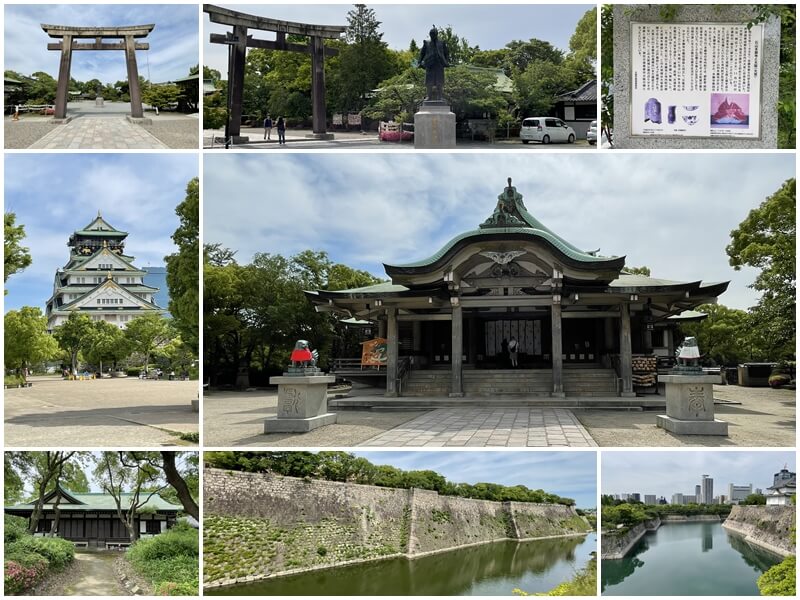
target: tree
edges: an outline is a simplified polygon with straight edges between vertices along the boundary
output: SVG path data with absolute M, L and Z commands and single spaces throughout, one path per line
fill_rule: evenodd
M 129 322 L 125 330 L 125 337 L 133 351 L 138 352 L 144 355 L 144 368 L 147 373 L 151 355 L 160 347 L 167 343 L 171 338 L 174 332 L 168 321 L 158 314 L 152 312 L 135 318 Z
M 757 268 L 761 271 L 751 287 L 763 293 L 757 305 L 751 311 L 756 325 L 765 337 L 765 341 L 772 359 L 793 356 L 795 343 L 796 243 L 796 182 L 794 178 L 786 181 L 782 187 L 764 201 L 758 208 L 751 210 L 747 217 L 731 234 L 731 242 L 726 249 L 731 264 L 737 271 L 744 266 Z
M 4 283 L 8 281 L 8 277 L 25 269 L 30 265 L 32 260 L 29 251 L 27 247 L 21 246 L 21 242 L 25 237 L 24 225 L 16 225 L 16 214 L 12 212 L 4 212 Z
M 99 371 L 103 373 L 103 361 L 109 361 L 115 363 L 129 354 L 127 345 L 122 330 L 108 322 L 101 320 L 93 322 L 85 340 L 84 358 L 91 363 L 99 366 Z
M 93 323 L 88 315 L 75 312 L 73 312 L 63 324 L 55 328 L 53 332 L 53 336 L 57 342 L 60 348 L 69 354 L 72 374 L 77 374 L 79 352 L 87 346 L 89 339 L 88 335 L 92 332 Z
M 195 519 L 199 521 L 199 509 L 196 499 L 199 495 L 199 480 L 198 465 L 199 457 L 198 453 L 177 453 L 173 451 L 161 451 L 162 465 L 166 480 L 176 492 L 178 499 L 183 506 L 185 511 Z M 182 474 L 178 468 L 176 461 L 179 454 L 185 457 L 185 470 Z
M 526 115 L 548 115 L 555 105 L 556 101 L 556 96 L 560 93 L 574 89 L 583 83 L 584 76 L 575 69 L 573 65 L 562 61 L 557 63 L 539 59 L 535 59 L 528 64 L 524 71 L 519 72 L 514 80 L 515 93 L 514 97 L 521 111 Z
M 766 498 L 763 494 L 751 493 L 739 503 L 745 505 L 766 505 Z
M 646 266 L 636 267 L 629 266 L 625 266 L 624 270 L 630 274 L 639 275 L 643 275 L 648 277 L 652 274 L 650 268 Z
M 593 7 L 582 16 L 578 23 L 574 32 L 569 41 L 569 46 L 572 56 L 580 60 L 585 60 L 593 63 L 597 57 L 597 8 Z
M 681 330 L 685 335 L 697 338 L 698 345 L 702 354 L 709 358 L 718 365 L 733 365 L 748 359 L 752 359 L 753 348 L 749 340 L 748 315 L 745 311 L 730 308 L 720 304 L 698 306 L 698 311 L 705 313 L 707 317 L 701 321 L 685 323 L 681 325 Z
M 4 356 L 6 368 L 14 369 L 26 379 L 28 367 L 42 363 L 54 357 L 58 351 L 58 346 L 56 342 L 47 332 L 47 320 L 38 307 L 25 307 L 7 312 L 4 318 L 5 335 L 4 340 Z
M 194 178 L 187 185 L 185 199 L 177 206 L 175 211 L 179 218 L 180 224 L 171 237 L 179 251 L 165 257 L 167 272 L 167 284 L 170 294 L 169 310 L 173 318 L 173 325 L 180 332 L 182 341 L 196 354 L 198 350 L 199 340 L 199 250 L 199 178 Z
M 368 96 L 382 81 L 395 74 L 399 69 L 394 54 L 383 40 L 380 30 L 380 22 L 376 19 L 374 10 L 362 4 L 356 4 L 354 9 L 347 13 L 348 25 L 345 34 L 346 46 L 341 49 L 334 68 L 330 69 L 331 73 L 330 82 L 334 96 L 333 108 L 343 111 L 359 111 L 366 105 Z
M 30 517 L 29 530 L 31 534 L 36 532 L 39 520 L 43 512 L 44 499 L 48 493 L 58 485 L 64 471 L 65 464 L 69 462 L 75 455 L 76 451 L 46 451 L 44 452 L 29 452 L 27 460 L 33 474 L 33 483 L 36 496 L 34 509 Z
M 161 109 L 168 108 L 173 104 L 177 104 L 182 92 L 179 86 L 173 84 L 155 85 L 150 84 L 142 92 L 142 102 Z
M 140 532 L 136 526 L 136 517 L 149 500 L 168 485 L 162 481 L 160 470 L 143 457 L 137 457 L 135 452 L 106 451 L 102 453 L 94 471 L 95 477 L 102 489 L 113 497 L 118 517 L 128 531 L 130 542 L 137 541 Z

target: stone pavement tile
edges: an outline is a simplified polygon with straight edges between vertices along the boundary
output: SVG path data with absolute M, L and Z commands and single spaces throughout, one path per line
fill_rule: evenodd
M 474 447 L 491 446 L 495 447 L 510 446 L 516 447 L 535 446 L 597 446 L 594 441 L 572 412 L 566 409 L 538 408 L 507 408 L 453 407 L 437 409 L 366 441 L 363 445 L 391 445 L 435 447 Z

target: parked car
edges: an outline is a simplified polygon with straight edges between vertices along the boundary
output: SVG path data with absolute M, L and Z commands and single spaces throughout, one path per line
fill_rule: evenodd
M 553 117 L 530 117 L 523 120 L 520 132 L 520 138 L 524 144 L 534 141 L 540 142 L 544 144 L 548 144 L 552 142 L 562 142 L 573 143 L 576 138 L 575 131 L 561 120 Z
M 587 132 L 587 140 L 590 145 L 595 145 L 597 142 L 597 120 L 591 122 L 589 128 Z

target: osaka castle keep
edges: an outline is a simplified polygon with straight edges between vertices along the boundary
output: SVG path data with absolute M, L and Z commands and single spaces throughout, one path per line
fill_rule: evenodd
M 586 251 L 560 237 L 530 214 L 510 178 L 489 217 L 476 228 L 456 236 L 428 258 L 403 264 L 383 264 L 390 281 L 362 288 L 333 291 L 318 290 L 305 293 L 318 310 L 340 314 L 344 323 L 359 324 L 372 333 L 377 328 L 377 338 L 364 342 L 369 348 L 386 344 L 377 361 L 365 352 L 360 365 L 354 357 L 334 359 L 332 369 L 355 380 L 372 370 L 387 396 L 489 396 L 507 394 L 539 396 L 631 396 L 656 386 L 657 368 L 675 356 L 674 330 L 681 320 L 701 319 L 706 316 L 691 309 L 703 304 L 715 303 L 729 282 L 673 281 L 625 272 L 625 256 L 601 256 L 598 251 Z M 517 351 L 513 357 L 509 348 L 516 345 Z
M 82 229 L 75 231 L 70 237 L 67 244 L 70 249 L 69 260 L 55 275 L 53 293 L 46 306 L 49 332 L 61 324 L 74 312 L 90 315 L 93 320 L 104 320 L 122 329 L 134 318 L 152 312 L 163 314 L 166 310 L 154 303 L 154 297 L 159 289 L 144 284 L 143 279 L 147 273 L 133 265 L 134 257 L 125 255 L 124 242 L 129 233 L 114 229 L 98 212 L 97 217 Z

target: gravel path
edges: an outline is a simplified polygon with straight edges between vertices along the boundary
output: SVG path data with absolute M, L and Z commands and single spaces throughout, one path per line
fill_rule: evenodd
M 199 125 L 197 119 L 177 119 L 159 120 L 155 117 L 152 125 L 145 126 L 146 130 L 172 149 L 199 149 Z
M 656 414 L 666 414 L 664 410 L 636 412 L 616 411 L 574 411 L 577 417 L 600 446 L 641 447 L 697 446 L 720 447 L 738 446 L 753 447 L 794 447 L 796 426 L 795 392 L 787 390 L 773 390 L 769 388 L 753 388 L 714 385 L 714 400 L 740 403 L 715 406 L 715 417 L 729 423 L 729 436 L 676 435 L 656 426 Z
M 208 447 L 241 446 L 332 447 L 347 447 L 354 446 L 424 414 L 429 411 L 410 410 L 396 411 L 339 411 L 337 423 L 319 428 L 305 434 L 264 434 L 264 418 L 277 415 L 277 393 L 266 391 L 250 392 L 214 392 L 204 394 L 203 405 L 204 427 L 204 445 Z
M 50 119 L 46 120 L 42 119 L 23 119 L 16 121 L 6 118 L 4 124 L 4 147 L 7 149 L 22 149 L 27 148 L 43 137 L 58 125 L 54 124 Z

